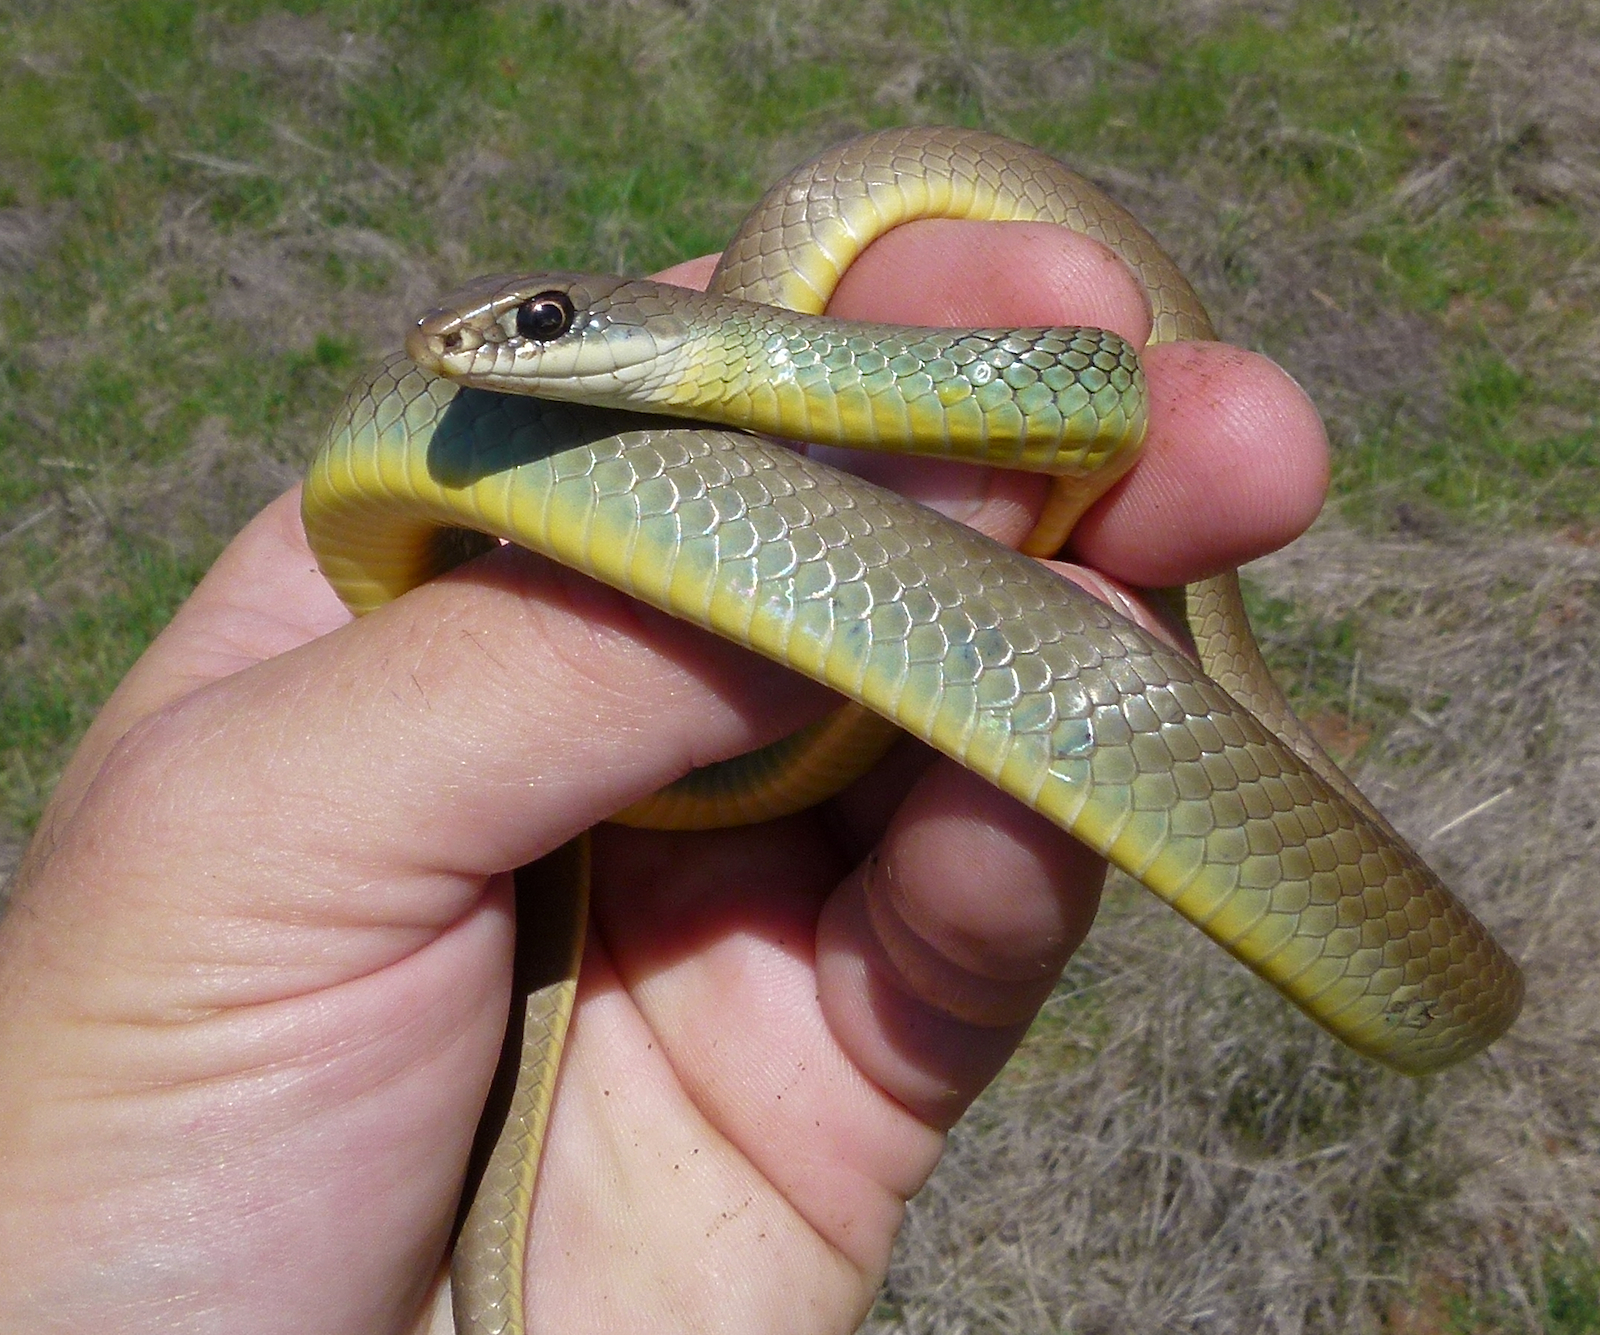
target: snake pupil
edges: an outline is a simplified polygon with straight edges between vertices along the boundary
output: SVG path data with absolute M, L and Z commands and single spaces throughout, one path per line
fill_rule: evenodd
M 570 329 L 576 312 L 567 293 L 557 290 L 538 293 L 527 299 L 516 310 L 516 332 L 524 338 L 540 342 L 547 342 L 559 337 Z

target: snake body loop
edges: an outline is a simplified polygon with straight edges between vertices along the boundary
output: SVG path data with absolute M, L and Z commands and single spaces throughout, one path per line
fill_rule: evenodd
M 889 719 L 1013 794 L 1128 871 L 1351 1047 L 1405 1072 L 1429 1072 L 1481 1049 L 1515 1019 L 1523 987 L 1516 966 L 1295 723 L 1254 648 L 1231 575 L 1192 588 L 1186 599 L 1203 666 L 1161 644 L 1046 568 L 890 493 L 754 436 L 459 387 L 395 356 L 353 392 L 307 477 L 305 524 L 323 571 L 357 612 L 388 601 L 500 536 L 521 543 L 827 683 L 856 702 L 856 712 L 800 741 L 731 809 L 721 805 L 740 771 L 722 767 L 642 814 L 651 823 L 757 820 L 841 781 L 806 769 L 859 719 Z M 420 323 L 410 349 L 436 367 L 475 357 L 488 385 L 520 385 L 518 342 L 533 336 L 580 381 L 596 366 L 662 412 L 706 414 L 735 403 L 734 419 L 800 436 L 804 418 L 868 423 L 924 412 L 867 403 L 892 380 L 962 408 L 976 393 L 949 377 L 993 354 L 1054 425 L 1022 430 L 1023 452 L 1065 449 L 1067 476 L 1033 543 L 1048 548 L 1137 448 L 1143 410 L 1138 367 L 1125 347 L 1081 331 L 1050 331 L 1037 357 L 1027 335 L 894 332 L 886 353 L 779 311 L 751 316 L 748 301 L 820 312 L 843 270 L 876 234 L 915 216 L 1053 220 L 1106 241 L 1144 281 L 1158 339 L 1211 337 L 1199 300 L 1147 233 L 1094 188 L 1039 152 L 978 132 L 920 129 L 872 135 L 834 150 L 773 188 L 726 251 L 707 299 L 676 299 L 669 288 L 564 275 L 486 280 Z M 522 1332 L 522 1243 L 559 1041 L 525 1042 L 523 1086 L 540 1094 L 510 1121 L 495 1150 L 511 1171 L 485 1176 L 456 1254 L 457 1320 L 462 1332 Z M 692 363 L 755 374 L 762 348 L 784 347 L 775 389 L 741 381 L 728 393 L 689 400 L 645 344 L 697 345 Z M 788 329 L 826 349 L 858 408 L 815 406 L 825 374 L 799 384 Z M 530 1023 L 560 1029 L 571 1004 L 571 952 L 547 979 L 526 981 Z M 691 327 L 712 313 L 734 325 L 721 351 L 714 329 Z M 986 430 L 944 430 L 933 451 Z M 866 754 L 891 734 L 872 721 Z M 573 329 L 588 351 L 556 347 Z M 1060 403 L 1102 405 L 1074 418 Z M 810 775 L 795 789 L 784 776 L 796 766 Z M 933 369 L 908 360 L 925 343 Z M 1106 457 L 1081 469 L 1073 450 Z

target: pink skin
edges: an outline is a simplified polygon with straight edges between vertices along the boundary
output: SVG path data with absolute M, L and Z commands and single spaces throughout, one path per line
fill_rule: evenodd
M 500 1037 L 511 935 L 505 874 L 695 765 L 766 742 L 822 708 L 824 693 L 778 669 L 527 554 L 506 548 L 351 624 L 306 552 L 293 492 L 252 520 L 107 705 L 63 777 L 0 925 L 0 1328 L 10 1331 L 404 1332 L 415 1325 L 446 1238 L 463 1158 Z M 945 1131 L 1004 1061 L 1092 919 L 1104 869 L 1071 839 L 952 765 L 909 745 L 827 811 L 760 828 L 687 836 L 602 830 L 581 995 L 537 1204 L 530 1273 L 536 1329 L 847 1331 L 872 1300 L 903 1206 L 937 1161 Z M 1179 582 L 1272 549 L 1311 521 L 1326 483 L 1325 440 L 1314 411 L 1291 380 L 1264 359 L 1218 344 L 1152 349 L 1154 416 L 1146 458 L 1083 523 L 1073 547 L 1092 587 L 1135 609 L 1127 584 Z M 836 312 L 930 323 L 1102 323 L 1142 340 L 1147 315 L 1133 282 L 1101 247 L 1047 227 L 922 223 L 891 233 L 848 273 Z M 961 517 L 1016 540 L 1038 495 L 1038 480 L 870 463 Z M 703 283 L 709 264 L 696 260 L 668 277 Z

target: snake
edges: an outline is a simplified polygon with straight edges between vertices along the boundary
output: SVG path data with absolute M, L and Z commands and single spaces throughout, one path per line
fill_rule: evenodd
M 1100 189 L 1043 151 L 979 130 L 914 126 L 869 134 L 832 148 L 770 188 L 725 250 L 704 293 L 625 277 L 556 273 L 490 276 L 469 284 L 417 320 L 405 345 L 352 389 L 310 467 L 303 492 L 304 527 L 322 571 L 351 612 L 363 614 L 501 541 L 516 542 L 816 679 L 847 698 L 839 713 L 761 751 L 694 771 L 613 818 L 636 825 L 691 829 L 764 820 L 819 802 L 871 766 L 903 731 L 928 743 L 1059 825 L 1147 887 L 1338 1039 L 1373 1060 L 1415 1076 L 1479 1052 L 1514 1022 L 1524 993 L 1518 966 L 1317 744 L 1274 683 L 1250 631 L 1235 571 L 1175 591 L 1195 649 L 1192 657 L 1143 630 L 1045 566 L 1080 517 L 1137 459 L 1149 412 L 1138 348 L 1095 328 L 945 330 L 842 322 L 823 313 L 844 271 L 874 239 L 908 220 L 946 218 L 1051 222 L 1101 241 L 1134 273 L 1151 307 L 1151 343 L 1216 337 L 1196 292 L 1148 231 Z M 460 1335 L 524 1335 L 523 1274 L 529 1211 L 582 949 L 588 853 L 580 840 L 518 877 L 519 954 L 503 1082 L 485 1118 L 453 1248 L 452 1301 Z M 793 448 L 791 440 L 893 449 L 1043 472 L 1054 479 L 1042 516 L 1020 553 Z

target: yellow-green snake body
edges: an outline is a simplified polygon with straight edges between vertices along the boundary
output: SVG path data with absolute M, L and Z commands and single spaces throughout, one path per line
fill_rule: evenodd
M 769 432 L 812 443 L 882 448 L 1029 470 L 1103 477 L 1111 456 L 1136 450 L 1146 427 L 1143 374 L 1134 349 L 1115 333 L 1096 329 L 925 329 L 832 320 L 646 281 L 553 273 L 531 277 L 485 278 L 454 294 L 446 311 L 420 322 L 408 351 L 461 383 L 560 400 L 658 412 Z M 518 313 L 528 299 L 570 303 L 575 321 L 563 337 L 547 343 L 518 335 Z
M 326 575 L 356 612 L 381 605 L 489 543 L 488 534 L 521 543 L 820 680 L 994 782 L 1128 871 L 1352 1047 L 1403 1071 L 1429 1072 L 1478 1050 L 1511 1024 L 1522 999 L 1517 967 L 1297 726 L 1261 666 L 1229 576 L 1193 588 L 1187 601 L 1203 669 L 1037 563 L 887 492 L 763 439 L 723 429 L 460 387 L 395 356 L 352 394 L 307 477 L 306 528 Z M 1054 220 L 1105 240 L 1145 282 L 1158 339 L 1210 337 L 1203 309 L 1175 268 L 1124 211 L 1043 154 L 976 131 L 892 131 L 841 146 L 774 188 L 727 251 L 707 299 L 653 285 L 563 275 L 484 280 L 420 322 L 409 346 L 418 357 L 494 386 L 526 386 L 525 368 L 546 361 L 563 397 L 587 398 L 598 377 L 626 400 L 702 417 L 729 407 L 737 423 L 835 441 L 857 424 L 886 441 L 900 425 L 952 407 L 927 448 L 954 455 L 992 432 L 1007 463 L 1068 470 L 1044 544 L 1128 465 L 1116 442 L 1137 443 L 1144 426 L 1142 379 L 1132 352 L 1114 336 L 1073 330 L 1036 334 L 895 332 L 869 346 L 860 326 L 825 330 L 748 302 L 819 311 L 855 254 L 886 228 L 920 215 Z M 507 1124 L 457 1250 L 457 1321 L 463 1331 L 521 1331 L 522 1237 L 559 1039 L 572 998 L 569 949 L 548 994 L 529 984 L 528 1083 L 540 1096 Z M 984 427 L 970 404 L 998 379 L 999 428 Z M 720 311 L 732 323 L 726 345 L 698 323 Z M 735 820 L 784 809 L 782 794 L 732 814 Z M 820 392 L 842 366 L 845 390 L 832 407 Z M 647 356 L 649 345 L 672 345 L 670 372 Z M 775 346 L 783 348 L 768 386 L 759 368 Z M 1073 481 L 1092 458 L 1103 471 L 1085 486 Z

